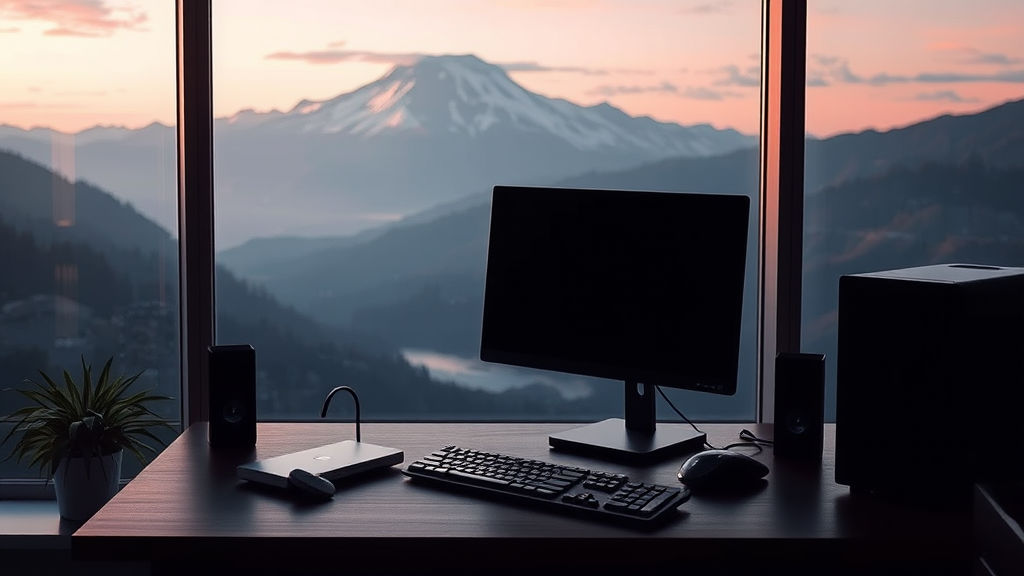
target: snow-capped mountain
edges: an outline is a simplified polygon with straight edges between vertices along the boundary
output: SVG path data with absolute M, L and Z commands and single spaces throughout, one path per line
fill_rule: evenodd
M 733 131 L 716 131 L 708 126 L 688 128 L 647 118 L 635 118 L 606 103 L 584 108 L 565 100 L 549 98 L 532 93 L 515 83 L 502 68 L 485 62 L 472 55 L 424 57 L 413 65 L 397 66 L 382 78 L 355 91 L 324 101 L 301 100 L 284 118 L 274 118 L 300 133 L 343 134 L 371 137 L 389 132 L 461 134 L 473 139 L 491 130 L 506 128 L 529 133 L 548 134 L 584 151 L 615 149 L 623 151 L 645 151 L 654 159 L 675 156 L 699 156 L 719 154 L 753 143 L 750 138 Z M 253 122 L 253 112 L 247 111 L 227 120 L 231 124 Z
M 215 122 L 215 164 L 218 248 L 232 246 L 252 237 L 281 234 L 334 235 L 356 232 L 451 200 L 490 189 L 494 184 L 537 184 L 592 170 L 614 170 L 671 157 L 716 155 L 757 144 L 754 137 L 705 125 L 685 127 L 644 117 L 632 117 L 607 103 L 586 107 L 529 92 L 509 78 L 503 69 L 471 55 L 424 57 L 414 64 L 397 66 L 376 81 L 348 93 L 322 101 L 303 100 L 287 112 L 245 110 Z M 166 193 L 174 190 L 174 129 L 156 124 L 137 130 L 98 126 L 76 135 L 75 175 L 108 189 L 172 230 L 176 229 L 175 203 Z M 52 151 L 43 132 L 2 127 L 0 145 L 49 166 Z

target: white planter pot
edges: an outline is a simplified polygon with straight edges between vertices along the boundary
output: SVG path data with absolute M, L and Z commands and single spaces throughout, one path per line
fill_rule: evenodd
M 102 457 L 92 458 L 87 469 L 86 460 L 80 457 L 66 458 L 59 463 L 53 478 L 60 517 L 76 522 L 83 522 L 87 520 L 115 495 L 119 487 L 123 450 Z

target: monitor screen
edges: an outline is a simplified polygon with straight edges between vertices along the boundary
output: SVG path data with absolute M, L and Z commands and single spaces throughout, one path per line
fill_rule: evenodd
M 732 395 L 736 388 L 747 238 L 749 198 L 740 196 L 631 191 L 509 187 L 496 187 L 493 193 L 485 286 L 481 348 L 482 360 L 606 378 Z
M 616 190 L 497 186 L 493 190 L 487 255 L 480 356 L 485 361 L 732 396 L 736 392 L 750 200 L 747 196 Z

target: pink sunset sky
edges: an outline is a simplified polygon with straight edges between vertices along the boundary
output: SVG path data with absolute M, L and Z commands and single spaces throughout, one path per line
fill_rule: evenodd
M 687 124 L 704 122 L 756 134 L 759 120 L 760 3 L 752 0 L 276 0 L 214 0 L 214 114 L 225 117 L 243 109 L 289 110 L 301 99 L 326 99 L 370 83 L 396 64 L 408 63 L 425 54 L 472 54 L 505 68 L 514 80 L 531 91 L 589 106 L 606 100 L 630 114 Z M 969 113 L 1024 96 L 1024 2 L 1016 0 L 943 1 L 939 0 L 810 0 L 808 30 L 807 130 L 818 136 L 873 128 L 885 130 L 946 113 Z M 72 133 L 96 125 L 143 126 L 155 121 L 173 125 L 175 114 L 174 0 L 0 0 L 0 123 L 23 127 L 45 126 Z

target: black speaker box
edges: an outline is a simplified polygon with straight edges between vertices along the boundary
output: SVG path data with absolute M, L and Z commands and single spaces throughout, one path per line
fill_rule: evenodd
M 254 348 L 249 345 L 220 345 L 208 347 L 209 392 L 210 421 L 208 431 L 208 440 L 211 448 L 230 450 L 251 449 L 256 443 L 256 357 Z
M 821 354 L 795 353 L 778 353 L 775 364 L 774 453 L 775 457 L 811 460 L 821 460 L 823 451 L 824 427 L 824 397 L 825 357 Z
M 1005 268 L 964 264 L 948 264 L 843 276 L 839 279 L 835 481 L 859 492 L 885 492 L 969 502 L 974 482 L 1024 481 L 1024 268 Z

